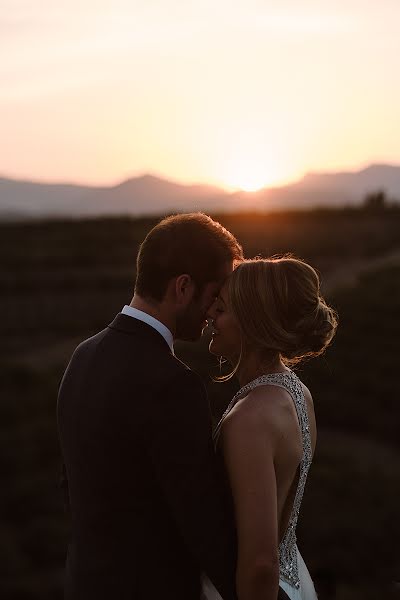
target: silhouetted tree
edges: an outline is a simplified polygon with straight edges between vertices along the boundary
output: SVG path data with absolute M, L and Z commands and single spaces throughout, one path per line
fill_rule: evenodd
M 364 201 L 364 207 L 368 210 L 378 211 L 383 210 L 388 207 L 388 199 L 385 190 L 377 190 L 372 192 L 371 192 L 366 195 Z

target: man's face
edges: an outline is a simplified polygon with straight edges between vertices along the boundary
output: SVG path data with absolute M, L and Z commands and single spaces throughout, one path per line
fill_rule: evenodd
M 233 265 L 231 262 L 222 266 L 220 278 L 216 281 L 211 281 L 206 283 L 203 287 L 199 296 L 188 305 L 183 313 L 178 316 L 176 327 L 176 337 L 181 340 L 194 341 L 198 339 L 201 335 L 203 330 L 207 324 L 207 314 L 211 306 L 215 301 L 226 279 L 232 273 Z

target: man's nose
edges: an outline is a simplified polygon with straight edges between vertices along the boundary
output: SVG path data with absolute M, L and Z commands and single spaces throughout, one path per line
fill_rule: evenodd
M 206 314 L 208 320 L 214 320 L 216 316 L 216 305 L 217 301 L 215 300 L 210 306 L 207 312 L 207 316 Z

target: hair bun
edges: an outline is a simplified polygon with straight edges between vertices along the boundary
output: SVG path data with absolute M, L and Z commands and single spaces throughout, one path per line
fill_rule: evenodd
M 301 330 L 299 338 L 301 349 L 301 354 L 318 355 L 324 351 L 331 341 L 335 333 L 338 321 L 336 312 L 326 304 L 323 298 L 319 297 L 317 306 L 312 313 L 303 318 L 299 329 Z

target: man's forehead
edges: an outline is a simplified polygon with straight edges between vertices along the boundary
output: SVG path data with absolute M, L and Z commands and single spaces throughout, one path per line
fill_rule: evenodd
M 228 269 L 223 272 L 220 273 L 220 276 L 218 280 L 212 283 L 219 289 L 224 285 L 226 281 L 229 277 L 233 271 Z
M 218 282 L 215 282 L 210 285 L 209 290 L 210 294 L 216 297 L 218 297 L 221 293 L 222 289 L 224 288 L 224 284 L 226 280 L 226 277 L 225 279 Z
M 233 270 L 233 263 L 226 263 L 220 271 L 217 279 L 207 282 L 206 289 L 213 294 L 217 296 L 228 277 L 230 276 Z

